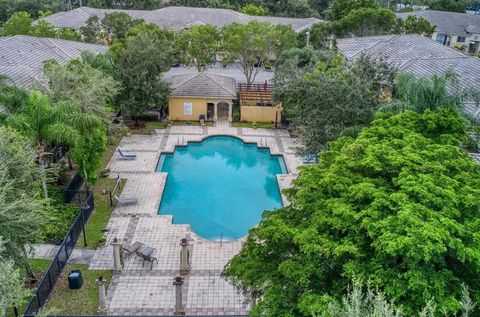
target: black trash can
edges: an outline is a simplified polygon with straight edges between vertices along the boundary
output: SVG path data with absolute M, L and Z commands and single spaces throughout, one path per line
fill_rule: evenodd
M 80 270 L 73 270 L 69 272 L 68 276 L 68 280 L 69 288 L 72 289 L 79 289 L 82 287 L 83 283 L 82 275 Z

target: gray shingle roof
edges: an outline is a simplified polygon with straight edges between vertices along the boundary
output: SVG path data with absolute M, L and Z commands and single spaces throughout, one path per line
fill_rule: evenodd
M 197 97 L 214 98 L 221 98 L 232 99 L 236 98 L 236 84 L 235 79 L 203 72 L 201 73 L 190 74 L 174 76 L 170 80 L 172 89 L 171 96 Z
M 466 36 L 473 33 L 480 33 L 480 15 L 473 15 L 461 13 L 429 10 L 420 11 L 397 13 L 397 17 L 404 19 L 411 15 L 422 17 L 429 21 L 429 23 L 436 26 L 436 32 L 444 34 L 449 34 L 459 36 Z
M 363 53 L 376 57 L 383 57 L 403 71 L 408 72 L 420 77 L 424 77 L 442 74 L 451 69 L 457 73 L 459 81 L 460 88 L 465 89 L 480 89 L 480 60 L 469 56 L 455 49 L 439 44 L 432 40 L 418 35 L 387 35 L 383 36 L 378 36 L 354 38 L 338 39 L 337 46 L 340 52 L 345 56 L 347 60 L 352 60 L 358 58 Z M 465 110 L 475 116 L 480 116 L 480 110 L 476 108 L 474 102 L 465 102 Z
M 13 84 L 28 89 L 39 87 L 44 85 L 43 70 L 42 72 L 44 60 L 54 59 L 63 64 L 67 62 L 72 58 L 79 57 L 82 51 L 87 50 L 91 51 L 95 53 L 108 51 L 107 47 L 100 45 L 89 44 L 80 42 L 57 39 L 41 38 L 20 35 L 11 37 L 0 37 L 0 75 L 8 77 Z
M 291 25 L 298 33 L 311 27 L 315 23 L 321 22 L 321 20 L 314 18 L 297 18 L 267 17 L 251 16 L 227 9 L 183 7 L 166 7 L 161 9 L 149 11 L 143 10 L 124 10 L 102 9 L 82 7 L 70 11 L 57 13 L 46 17 L 46 20 L 59 28 L 70 27 L 74 29 L 78 29 L 86 24 L 88 18 L 95 15 L 102 19 L 106 13 L 119 12 L 124 12 L 137 19 L 143 19 L 147 22 L 151 22 L 168 29 L 176 31 L 190 27 L 193 25 L 213 25 L 220 27 L 234 22 L 244 24 L 253 20 L 269 22 L 273 24 L 278 24 Z

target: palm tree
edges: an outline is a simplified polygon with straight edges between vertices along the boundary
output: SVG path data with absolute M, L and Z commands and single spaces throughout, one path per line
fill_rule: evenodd
M 431 77 L 421 77 L 419 78 L 412 74 L 405 73 L 401 73 L 396 76 L 394 85 L 393 100 L 380 108 L 379 110 L 385 112 L 391 112 L 400 113 L 409 110 L 421 113 L 428 109 L 435 110 L 441 107 L 447 107 L 459 109 L 462 103 L 464 94 L 459 87 L 458 82 L 458 76 L 452 71 L 448 71 L 441 75 L 434 75 Z
M 53 105 L 48 97 L 37 91 L 33 91 L 30 95 L 26 107 L 19 113 L 10 116 L 6 119 L 7 124 L 17 129 L 29 138 L 36 145 L 36 157 L 39 167 L 42 186 L 45 198 L 48 198 L 48 193 L 46 177 L 46 162 L 45 157 L 48 153 L 47 151 L 50 146 L 54 144 L 59 145 L 66 145 L 72 147 L 79 141 L 83 133 L 99 125 L 99 120 L 95 115 L 83 113 L 72 102 L 60 102 Z

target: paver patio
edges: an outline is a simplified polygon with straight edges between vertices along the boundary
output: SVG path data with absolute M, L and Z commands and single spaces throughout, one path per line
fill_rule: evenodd
M 214 135 L 231 135 L 270 149 L 273 154 L 283 154 L 289 174 L 277 175 L 280 189 L 288 187 L 297 175 L 297 167 L 301 164 L 299 159 L 294 153 L 294 147 L 298 145 L 297 141 L 291 138 L 286 130 L 235 128 L 224 122 L 219 122 L 215 127 L 177 126 L 156 130 L 156 135 L 136 135 L 123 138 L 119 146 L 124 152 L 135 152 L 138 158 L 133 161 L 120 161 L 117 152 L 108 164 L 113 178 L 119 176 L 127 180 L 122 193 L 124 197 L 137 197 L 140 203 L 133 206 L 116 206 L 107 226 L 105 246 L 98 248 L 90 263 L 90 269 L 113 269 L 113 251 L 110 243 L 117 237 L 126 247 L 137 240 L 158 250 L 154 255 L 158 260 L 150 271 L 149 262 L 142 268 L 142 261 L 134 261 L 134 254 L 126 260 L 122 272 L 115 275 L 107 294 L 110 315 L 172 315 L 175 302 L 173 280 L 179 274 L 180 258 L 180 240 L 185 237 L 189 239 L 191 251 L 191 272 L 185 279 L 183 287 L 183 300 L 187 314 L 194 315 L 232 314 L 247 315 L 249 308 L 244 305 L 244 297 L 219 275 L 227 263 L 241 248 L 243 239 L 232 241 L 212 241 L 201 238 L 192 231 L 189 225 L 172 224 L 172 215 L 157 215 L 166 179 L 167 173 L 155 172 L 157 162 L 162 152 L 171 152 L 179 145 L 185 145 L 190 141 L 200 141 L 206 137 Z M 282 197 L 284 204 L 286 200 Z

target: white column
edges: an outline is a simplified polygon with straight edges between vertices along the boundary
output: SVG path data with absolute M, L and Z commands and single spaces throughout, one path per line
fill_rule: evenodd
M 181 277 L 175 277 L 174 280 L 173 284 L 175 287 L 175 300 L 174 315 L 185 315 L 185 310 L 182 301 L 182 292 L 183 278 Z
M 233 118 L 232 113 L 232 109 L 233 107 L 231 103 L 228 104 L 229 107 L 228 112 L 229 110 L 228 115 L 228 121 L 231 122 L 232 122 Z
M 214 105 L 214 119 L 213 117 L 214 122 L 217 122 L 218 120 L 218 111 L 217 113 L 218 109 L 217 110 L 218 106 L 218 102 L 215 102 Z
M 190 251 L 188 248 L 189 244 L 187 238 L 182 238 L 180 244 L 181 248 L 180 255 L 180 274 L 183 275 L 188 275 L 190 270 Z
M 98 313 L 101 314 L 105 314 L 107 311 L 108 310 L 106 298 L 105 282 L 104 278 L 100 276 L 96 281 L 98 288 L 99 302 Z
M 116 237 L 111 244 L 113 246 L 114 266 L 114 270 L 117 272 L 121 272 L 122 268 L 121 251 L 121 244 Z

